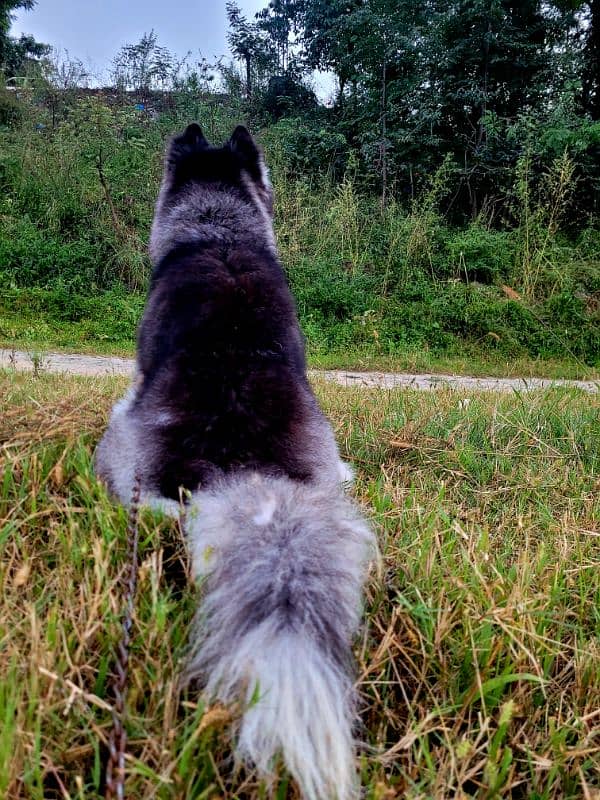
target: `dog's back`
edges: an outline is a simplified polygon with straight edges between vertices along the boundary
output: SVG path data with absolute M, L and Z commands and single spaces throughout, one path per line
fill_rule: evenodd
M 275 472 L 300 480 L 312 478 L 316 465 L 302 431 L 316 421 L 319 414 L 305 379 L 303 348 L 291 298 L 280 267 L 273 255 L 265 249 L 253 252 L 239 246 L 192 249 L 179 247 L 160 262 L 139 334 L 138 359 L 142 380 L 137 395 L 137 413 L 146 418 L 146 431 L 153 431 L 153 468 L 147 472 L 147 480 L 164 496 L 176 498 L 179 485 L 192 489 L 204 484 L 218 471 L 226 472 L 243 467 Z

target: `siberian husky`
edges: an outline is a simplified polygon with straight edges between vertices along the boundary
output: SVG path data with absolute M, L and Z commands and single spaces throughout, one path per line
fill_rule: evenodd
M 273 195 L 262 154 L 247 130 L 239 125 L 223 147 L 211 147 L 196 123 L 170 142 L 150 239 L 150 252 L 154 267 L 146 308 L 138 332 L 137 377 L 127 395 L 114 406 L 109 425 L 96 451 L 96 472 L 123 504 L 129 504 L 136 475 L 141 479 L 142 501 L 177 514 L 182 488 L 189 494 L 184 526 L 195 576 L 204 578 L 203 597 L 192 640 L 188 676 L 202 680 L 208 695 L 226 702 L 241 698 L 245 709 L 237 731 L 237 753 L 268 778 L 279 753 L 308 800 L 346 800 L 358 794 L 352 731 L 355 716 L 351 642 L 359 624 L 362 586 L 375 543 L 370 529 L 342 489 L 352 473 L 341 460 L 330 425 L 322 413 L 306 377 L 304 346 L 295 308 L 277 253 L 272 226 Z

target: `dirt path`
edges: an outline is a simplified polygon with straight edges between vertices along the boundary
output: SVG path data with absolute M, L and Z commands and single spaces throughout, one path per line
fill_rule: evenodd
M 591 393 L 599 393 L 600 382 L 553 379 L 529 378 L 480 378 L 452 375 L 390 373 L 376 372 L 358 372 L 347 370 L 333 370 L 321 371 L 313 370 L 310 374 L 341 385 L 388 389 L 402 387 L 425 390 L 449 387 L 463 390 L 524 391 L 560 386 L 575 388 Z M 87 375 L 131 375 L 134 363 L 132 359 L 115 357 L 57 353 L 48 353 L 38 358 L 28 352 L 0 349 L 0 367 L 10 367 L 20 370 L 32 370 L 36 367 L 42 371 Z

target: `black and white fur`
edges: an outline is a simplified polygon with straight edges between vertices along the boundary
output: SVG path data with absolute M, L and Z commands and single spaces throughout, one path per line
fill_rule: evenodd
M 191 492 L 185 526 L 195 576 L 205 578 L 203 604 L 198 614 L 188 675 L 203 680 L 208 694 L 224 701 L 241 698 L 246 704 L 238 735 L 238 753 L 268 777 L 278 752 L 308 800 L 347 800 L 357 793 L 352 732 L 354 709 L 350 644 L 359 624 L 361 588 L 374 546 L 372 533 L 341 488 L 352 474 L 339 457 L 331 427 L 320 410 L 306 377 L 304 347 L 292 298 L 277 256 L 272 225 L 272 193 L 262 156 L 247 130 L 240 125 L 222 148 L 211 148 L 195 123 L 169 145 L 150 241 L 154 270 L 145 312 L 138 333 L 137 378 L 127 395 L 116 404 L 96 455 L 96 472 L 123 503 L 129 504 L 136 470 L 141 477 L 143 501 L 177 514 L 181 487 Z

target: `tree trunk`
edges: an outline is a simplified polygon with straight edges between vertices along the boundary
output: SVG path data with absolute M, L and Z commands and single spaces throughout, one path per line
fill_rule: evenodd
M 586 47 L 586 63 L 583 81 L 583 104 L 594 120 L 600 120 L 600 0 L 589 0 L 590 18 Z
M 252 94 L 251 75 L 251 65 L 250 54 L 246 52 L 245 56 L 246 76 L 246 93 L 247 99 L 250 99 Z
M 382 72 L 382 102 L 381 125 L 381 158 L 382 180 L 382 187 L 381 202 L 382 210 L 385 209 L 387 197 L 387 144 L 386 137 L 387 133 L 386 106 L 387 102 L 386 93 L 386 57 L 384 54 Z

